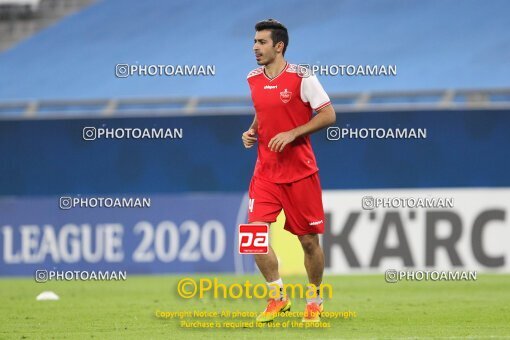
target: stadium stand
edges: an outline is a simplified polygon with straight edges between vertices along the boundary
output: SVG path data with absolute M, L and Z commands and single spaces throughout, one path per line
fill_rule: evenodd
M 318 64 L 397 64 L 398 74 L 394 77 L 325 77 L 321 80 L 328 93 L 357 93 L 371 91 L 398 91 L 452 89 L 486 89 L 507 87 L 510 76 L 510 60 L 506 57 L 510 52 L 510 23 L 505 14 L 510 8 L 508 1 L 493 1 L 491 6 L 482 6 L 476 1 L 433 1 L 421 2 L 395 1 L 388 5 L 375 0 L 365 2 L 328 0 L 313 2 L 298 0 L 283 1 L 268 7 L 268 1 L 258 1 L 239 7 L 237 2 L 228 0 L 216 2 L 161 1 L 111 0 L 98 2 L 44 30 L 0 55 L 0 100 L 11 103 L 16 101 L 62 99 L 159 98 L 199 96 L 246 96 L 248 91 L 245 81 L 246 74 L 256 66 L 251 50 L 254 22 L 269 17 L 276 17 L 288 26 L 291 34 L 288 57 L 292 62 Z M 120 63 L 139 64 L 216 64 L 216 75 L 212 77 L 144 77 L 116 78 L 114 74 L 115 65 Z
M 92 2 L 92 0 L 0 0 L 0 52 L 7 49 L 36 32 L 48 26 L 57 21 L 64 16 L 71 14 L 81 9 Z

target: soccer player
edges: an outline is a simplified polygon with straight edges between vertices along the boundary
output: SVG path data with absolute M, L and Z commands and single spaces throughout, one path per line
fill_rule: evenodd
M 276 20 L 270 19 L 257 23 L 253 49 L 257 62 L 260 67 L 250 72 L 247 77 L 256 114 L 252 124 L 242 135 L 242 140 L 245 147 L 250 149 L 258 140 L 258 157 L 249 189 L 249 210 L 248 223 L 269 224 L 276 221 L 277 216 L 283 208 L 286 218 L 284 229 L 297 236 L 303 248 L 305 259 L 304 263 L 310 283 L 318 288 L 322 281 L 324 266 L 324 256 L 319 241 L 318 235 L 323 233 L 325 220 L 322 202 L 322 194 L 316 161 L 311 145 L 309 135 L 335 122 L 336 116 L 329 98 L 316 77 L 307 70 L 287 62 L 284 57 L 289 41 L 287 28 Z M 274 251 L 270 246 L 268 254 L 255 254 L 255 260 L 269 287 L 272 296 L 279 296 L 279 298 L 269 298 L 267 307 L 257 318 L 257 322 L 268 322 L 273 320 L 277 313 L 290 310 L 291 303 L 285 294 L 283 283 L 278 270 L 278 262 Z M 308 297 L 303 322 L 320 322 L 320 314 L 323 310 L 322 300 L 317 291 L 312 299 Z M 314 110 L 317 114 L 312 116 Z

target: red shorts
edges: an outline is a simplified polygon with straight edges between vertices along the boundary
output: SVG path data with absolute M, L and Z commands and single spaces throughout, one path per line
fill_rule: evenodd
M 325 219 L 322 201 L 322 192 L 318 172 L 315 173 L 296 182 L 279 184 L 267 181 L 258 177 L 252 177 L 249 189 L 249 205 L 248 222 L 261 222 L 270 223 L 275 222 L 277 217 L 283 208 L 286 218 L 284 229 L 296 235 L 317 234 L 323 234 Z

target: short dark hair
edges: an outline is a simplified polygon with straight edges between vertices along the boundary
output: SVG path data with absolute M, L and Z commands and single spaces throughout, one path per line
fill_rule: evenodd
M 273 47 L 279 42 L 284 42 L 283 55 L 284 55 L 287 48 L 289 39 L 288 34 L 287 28 L 281 23 L 274 19 L 268 19 L 263 21 L 258 22 L 255 26 L 255 31 L 270 30 L 271 32 L 271 38 L 273 41 Z

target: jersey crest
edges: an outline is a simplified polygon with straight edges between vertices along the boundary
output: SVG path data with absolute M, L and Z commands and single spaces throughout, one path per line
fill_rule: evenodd
M 280 99 L 281 99 L 283 103 L 287 103 L 291 100 L 292 92 L 285 89 L 284 91 L 280 92 Z

